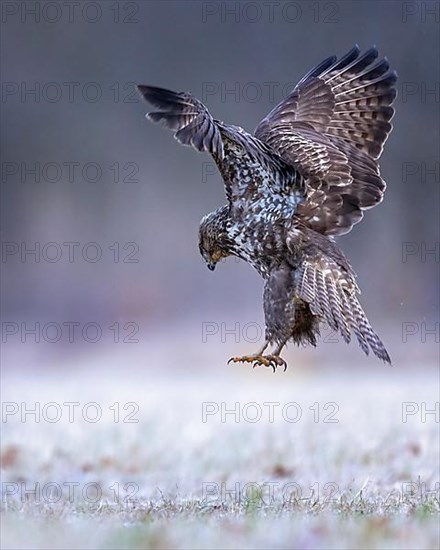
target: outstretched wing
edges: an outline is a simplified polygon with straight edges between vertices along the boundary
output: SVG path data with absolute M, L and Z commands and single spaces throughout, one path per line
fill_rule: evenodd
M 137 86 L 144 99 L 160 110 L 146 114 L 149 119 L 156 122 L 162 122 L 170 129 L 175 131 L 175 137 L 181 144 L 193 146 L 197 151 L 205 151 L 221 159 L 223 155 L 223 144 L 219 129 L 216 123 L 206 107 L 189 93 L 183 92 L 175 92 L 161 88 L 142 85 Z
M 304 76 L 289 96 L 269 113 L 256 128 L 255 136 L 267 144 L 282 157 L 300 170 L 308 179 L 308 191 L 306 199 L 298 208 L 296 215 L 318 232 L 329 235 L 345 234 L 362 219 L 364 210 L 372 207 L 381 202 L 386 186 L 380 175 L 378 163 L 385 142 L 392 128 L 390 121 L 395 113 L 391 105 L 396 95 L 394 86 L 397 77 L 395 72 L 389 70 L 389 63 L 385 58 L 378 61 L 378 51 L 373 47 L 361 55 L 357 45 L 338 61 L 335 56 L 328 58 Z
M 269 147 L 239 127 L 222 124 L 214 119 L 204 105 L 190 94 L 183 92 L 175 92 L 161 88 L 139 85 L 138 88 L 144 99 L 160 110 L 146 114 L 148 118 L 156 122 L 162 122 L 169 128 L 175 131 L 175 137 L 180 143 L 193 146 L 196 150 L 210 153 L 215 159 L 224 180 L 226 196 L 235 215 L 241 215 L 251 207 L 260 208 L 259 201 L 265 188 L 265 181 L 274 182 L 272 193 L 276 191 L 282 194 L 282 199 L 287 207 L 294 209 L 303 198 L 304 192 L 304 180 L 301 173 L 284 160 Z M 264 212 L 269 216 L 274 213 L 265 205 Z M 275 207 L 282 206 L 275 200 L 271 206 Z
M 295 271 L 295 286 L 297 295 L 309 304 L 312 313 L 323 318 L 334 331 L 339 332 L 348 344 L 351 340 L 352 331 L 364 353 L 368 355 L 370 350 L 383 361 L 391 363 L 390 358 L 382 342 L 371 326 L 357 298 L 360 293 L 353 270 L 340 249 L 329 238 L 305 228 L 303 232 L 297 229 L 293 228 L 287 238 L 287 245 L 293 249 L 298 246 L 298 239 L 304 239 L 301 248 L 301 259 L 299 267 Z

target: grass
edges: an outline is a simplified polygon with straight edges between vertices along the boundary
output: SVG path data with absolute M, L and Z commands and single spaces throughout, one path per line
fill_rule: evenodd
M 439 547 L 438 424 L 434 415 L 412 414 L 402 421 L 403 403 L 431 409 L 437 398 L 437 373 L 431 368 L 416 372 L 380 368 L 314 372 L 289 369 L 286 374 L 220 366 L 202 370 L 177 368 L 163 372 L 120 367 L 120 357 L 96 362 L 93 369 L 48 369 L 4 374 L 2 401 L 27 405 L 59 403 L 64 413 L 58 422 L 34 421 L 29 415 L 23 423 L 19 414 L 11 415 L 2 425 L 2 549 L 97 548 L 179 548 L 426 549 Z M 79 402 L 78 412 L 88 403 L 96 402 L 103 414 L 97 423 L 85 420 L 81 413 L 69 421 L 63 402 Z M 270 418 L 266 402 L 277 403 Z M 214 413 L 202 416 L 207 402 Z M 263 414 L 254 422 L 256 404 Z M 38 482 L 37 498 L 30 494 Z M 125 417 L 138 422 L 122 422 Z

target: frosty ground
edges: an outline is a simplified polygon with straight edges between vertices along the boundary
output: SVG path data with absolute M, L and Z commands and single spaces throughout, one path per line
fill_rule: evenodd
M 439 456 L 437 404 L 438 400 L 438 374 L 434 365 L 426 364 L 419 369 L 399 369 L 361 360 L 350 369 L 331 366 L 317 370 L 291 366 L 286 373 L 240 366 L 226 366 L 221 354 L 214 359 L 200 358 L 184 365 L 176 358 L 172 368 L 160 355 L 144 358 L 142 368 L 120 353 L 104 356 L 77 358 L 40 368 L 17 368 L 3 374 L 2 471 L 2 548 L 298 548 L 307 549 L 378 548 L 427 549 L 439 547 Z

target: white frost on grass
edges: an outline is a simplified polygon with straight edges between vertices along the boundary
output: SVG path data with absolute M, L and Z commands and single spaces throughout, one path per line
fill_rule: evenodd
M 423 403 L 431 410 L 438 399 L 436 372 L 429 368 L 417 373 L 383 367 L 381 371 L 347 370 L 305 373 L 291 368 L 284 374 L 238 366 L 202 370 L 131 368 L 114 358 L 112 365 L 96 363 L 93 368 L 4 373 L 2 402 L 25 403 L 28 408 L 53 402 L 60 404 L 63 414 L 60 422 L 34 421 L 30 414 L 23 423 L 18 414 L 9 417 L 2 427 L 2 489 L 19 489 L 15 495 L 3 493 L 2 548 L 205 548 L 436 548 L 438 544 L 438 492 L 439 472 L 438 424 L 434 414 L 422 416 Z M 98 402 L 103 417 L 95 423 L 85 421 L 80 414 L 84 404 Z M 64 489 L 58 502 L 48 502 L 56 493 L 42 494 L 50 482 Z M 88 499 L 81 492 L 87 484 L 100 487 L 103 496 L 94 503 L 92 490 Z M 23 498 L 23 488 L 33 489 L 38 482 L 42 491 L 39 500 Z M 137 424 L 121 421 L 133 408 L 122 409 L 126 403 L 136 403 L 140 409 L 133 416 Z M 420 411 L 402 420 L 403 403 L 413 403 Z M 66 402 L 79 402 L 73 422 L 68 420 Z M 75 497 L 71 500 L 66 484 L 77 483 Z M 115 402 L 119 403 L 120 421 L 115 423 Z M 272 402 L 274 417 L 271 423 L 267 402 Z M 260 410 L 263 415 L 258 422 L 251 421 Z M 123 500 L 133 490 L 133 503 Z M 238 415 L 220 413 L 235 408 Z M 214 414 L 202 417 L 203 407 Z

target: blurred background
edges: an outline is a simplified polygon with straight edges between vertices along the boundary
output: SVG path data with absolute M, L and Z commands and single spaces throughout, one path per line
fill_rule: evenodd
M 403 486 L 438 488 L 439 214 L 439 4 L 435 2 L 247 2 L 162 1 L 1 2 L 1 155 L 2 479 L 6 484 L 3 548 L 234 548 L 241 547 L 311 548 L 438 548 L 438 526 L 434 505 L 419 494 L 403 495 Z M 251 131 L 308 70 L 330 55 L 344 55 L 356 42 L 364 49 L 375 44 L 399 74 L 394 127 L 380 162 L 388 187 L 383 204 L 366 213 L 364 220 L 338 242 L 358 273 L 364 309 L 393 358 L 393 368 L 363 354 L 354 342 L 349 347 L 324 327 L 318 348 L 287 348 L 287 373 L 226 364 L 229 356 L 254 352 L 263 342 L 262 279 L 245 263 L 229 258 L 211 274 L 198 253 L 197 235 L 200 218 L 225 202 L 222 182 L 209 157 L 179 145 L 170 132 L 145 120 L 147 108 L 133 88 L 139 82 L 192 93 L 205 103 L 216 118 Z M 200 503 L 203 484 L 265 481 L 297 482 L 306 494 L 329 483 L 346 497 L 335 517 L 356 517 L 342 527 L 325 503 L 290 515 L 263 513 L 256 522 L 247 507 L 211 508 L 209 519 Z M 46 483 L 98 483 L 104 495 L 98 506 L 86 498 L 26 505 L 18 487 Z M 265 411 L 265 401 L 300 405 L 303 417 L 293 424 L 278 413 L 275 420 L 222 417 L 219 412 L 253 404 Z M 135 485 L 141 503 L 128 508 L 114 497 L 115 483 Z M 216 412 L 207 419 L 201 414 L 206 403 Z M 65 403 L 79 404 L 71 420 Z M 103 418 L 88 420 L 94 413 L 101 410 Z
M 197 235 L 199 219 L 225 202 L 221 180 L 209 157 L 177 145 L 169 132 L 144 120 L 148 107 L 134 91 L 134 82 L 190 91 L 205 102 L 215 117 L 251 131 L 273 106 L 283 98 L 306 71 L 331 54 L 342 55 L 357 42 L 364 49 L 375 44 L 399 74 L 394 129 L 386 145 L 380 167 L 389 187 L 383 204 L 366 214 L 364 221 L 338 241 L 358 272 L 364 308 L 396 361 L 412 365 L 417 357 L 435 359 L 439 340 L 438 316 L 439 234 L 439 141 L 438 4 L 433 2 L 371 2 L 283 2 L 141 2 L 83 2 L 71 9 L 61 3 L 5 2 L 2 7 L 2 211 L 2 302 L 4 367 L 19 367 L 36 360 L 59 362 L 59 358 L 104 351 L 112 354 L 118 349 L 135 361 L 148 349 L 160 352 L 177 341 L 195 369 L 201 366 L 197 356 L 211 357 L 218 346 L 223 358 L 258 346 L 263 329 L 262 282 L 250 267 L 231 258 L 211 275 L 198 254 Z M 357 349 L 340 344 L 327 330 L 319 350 L 289 350 L 288 357 L 317 366 L 325 359 L 342 365 L 366 362 Z M 132 334 L 138 345 L 122 345 Z

